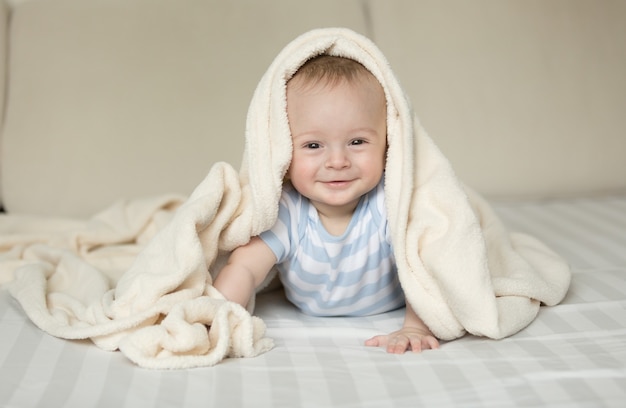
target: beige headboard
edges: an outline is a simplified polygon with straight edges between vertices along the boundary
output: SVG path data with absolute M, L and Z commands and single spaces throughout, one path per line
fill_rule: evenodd
M 626 190 L 626 1 L 600 0 L 471 0 L 402 1 L 390 2 L 379 0 L 370 2 L 375 37 L 405 86 L 426 129 L 452 162 L 459 175 L 471 186 L 491 197 L 530 197 L 565 196 Z
M 189 194 L 215 161 L 227 161 L 238 167 L 242 153 L 247 108 L 256 84 L 279 50 L 297 35 L 317 26 L 347 26 L 370 37 L 381 47 L 410 96 L 423 125 L 451 161 L 461 179 L 489 197 L 546 197 L 626 190 L 626 1 L 602 0 L 270 0 L 189 0 L 184 3 L 168 0 L 32 0 L 15 2 L 9 27 L 8 70 L 5 118 L 0 137 L 0 196 L 7 211 L 51 215 L 90 216 L 118 199 L 170 193 Z M 0 7 L 0 24 L 6 22 L 6 7 Z M 6 41 L 0 41 L 0 54 L 4 59 Z

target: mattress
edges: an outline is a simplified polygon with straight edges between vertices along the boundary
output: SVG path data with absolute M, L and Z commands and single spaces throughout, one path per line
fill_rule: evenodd
M 0 407 L 155 407 L 210 406 L 236 408 L 240 406 L 269 407 L 315 407 L 488 406 L 503 407 L 512 406 L 623 407 L 626 401 L 626 195 L 535 202 L 491 203 L 509 228 L 537 236 L 568 260 L 573 270 L 572 286 L 564 301 L 556 307 L 542 307 L 536 321 L 516 335 L 498 341 L 470 336 L 442 344 L 440 349 L 417 354 L 391 355 L 382 349 L 363 347 L 364 339 L 397 329 L 402 324 L 403 310 L 368 317 L 322 318 L 303 315 L 287 302 L 280 290 L 259 295 L 256 314 L 264 320 L 276 345 L 274 349 L 255 358 L 225 360 L 214 367 L 171 371 L 146 370 L 135 366 L 119 353 L 103 351 L 87 341 L 70 341 L 54 338 L 35 327 L 5 290 L 0 290 Z

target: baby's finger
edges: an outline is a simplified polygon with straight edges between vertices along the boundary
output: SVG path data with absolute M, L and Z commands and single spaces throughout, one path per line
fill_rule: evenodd
M 420 353 L 424 347 L 423 346 L 423 338 L 422 338 L 418 336 L 412 336 L 410 339 L 411 352 Z
M 386 336 L 385 336 L 378 335 L 366 340 L 364 344 L 367 346 L 372 347 L 376 347 L 383 346 L 383 339 L 387 340 L 386 339 Z
M 439 347 L 439 343 L 437 339 L 433 336 L 427 336 L 423 338 L 424 348 L 434 349 L 438 349 Z
M 407 349 L 410 343 L 410 339 L 405 336 L 398 336 L 392 338 L 389 343 L 387 347 L 387 352 L 395 354 L 403 354 Z

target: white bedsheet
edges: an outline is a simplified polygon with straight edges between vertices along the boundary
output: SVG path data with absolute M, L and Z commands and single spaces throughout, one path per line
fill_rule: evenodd
M 119 353 L 106 352 L 86 343 L 56 339 L 37 329 L 5 290 L 0 291 L 0 407 L 180 407 L 184 406 L 255 407 L 337 406 L 342 407 L 453 406 L 594 406 L 623 407 L 626 400 L 626 196 L 525 203 L 493 204 L 510 229 L 532 233 L 569 260 L 574 273 L 571 289 L 563 303 L 552 308 L 542 308 L 538 317 L 526 330 L 498 342 L 469 336 L 442 345 L 441 349 L 420 354 L 388 355 L 381 349 L 366 348 L 361 343 L 372 335 L 398 328 L 403 316 L 403 310 L 366 318 L 316 318 L 303 315 L 286 302 L 279 291 L 258 297 L 256 313 L 263 318 L 276 345 L 274 349 L 256 358 L 230 359 L 210 368 L 170 371 L 145 370 L 133 365 Z

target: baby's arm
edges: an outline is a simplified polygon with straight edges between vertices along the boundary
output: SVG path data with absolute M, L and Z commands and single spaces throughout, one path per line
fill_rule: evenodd
M 231 254 L 227 263 L 222 269 L 216 278 L 213 284 L 228 300 L 238 303 L 245 308 L 255 290 L 263 281 L 276 262 L 276 258 L 272 250 L 258 237 L 253 237 L 247 244 L 237 248 Z
M 372 337 L 365 342 L 365 346 L 386 347 L 388 353 L 401 354 L 408 350 L 415 352 L 420 352 L 426 349 L 435 349 L 439 348 L 439 342 L 425 324 L 414 311 L 407 301 L 404 326 L 399 330 L 387 335 L 380 335 Z

